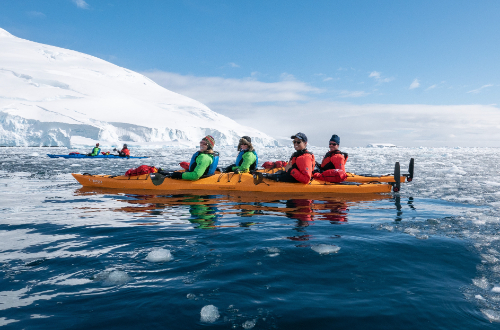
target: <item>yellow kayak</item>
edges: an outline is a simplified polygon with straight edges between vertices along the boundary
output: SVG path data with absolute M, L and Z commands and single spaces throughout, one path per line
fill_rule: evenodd
M 364 183 L 377 182 L 392 183 L 396 183 L 395 179 L 394 174 L 381 175 L 365 174 L 358 174 L 346 172 L 347 176 L 346 182 L 355 182 Z M 400 175 L 400 183 L 407 182 L 411 182 L 413 178 L 414 166 L 414 160 L 412 157 L 409 164 L 408 174 L 404 174 Z M 285 170 L 282 166 L 281 168 L 276 168 L 268 170 L 263 169 L 258 172 L 273 174 L 280 170 Z
M 368 183 L 330 183 L 314 180 L 308 184 L 278 182 L 264 178 L 262 175 L 245 173 L 240 174 L 228 173 L 217 174 L 212 176 L 194 181 L 171 179 L 160 174 L 147 174 L 136 176 L 119 176 L 78 174 L 72 173 L 73 177 L 81 184 L 85 187 L 104 188 L 127 190 L 150 190 L 173 191 L 239 191 L 254 192 L 277 193 L 299 193 L 306 194 L 310 193 L 357 194 L 384 193 L 391 192 L 393 184 L 372 182 Z

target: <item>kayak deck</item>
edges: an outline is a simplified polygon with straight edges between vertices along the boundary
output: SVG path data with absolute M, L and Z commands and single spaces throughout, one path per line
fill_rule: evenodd
M 278 182 L 264 178 L 259 180 L 251 174 L 247 173 L 240 174 L 226 173 L 215 175 L 195 181 L 180 180 L 165 178 L 161 184 L 155 186 L 149 174 L 134 176 L 119 176 L 78 174 L 72 173 L 73 177 L 81 184 L 85 187 L 107 188 L 127 190 L 131 189 L 148 190 L 177 191 L 191 190 L 232 191 L 266 192 L 275 193 L 323 193 L 346 194 L 356 194 L 387 193 L 392 191 L 392 185 L 387 183 L 343 183 L 337 184 L 314 180 L 308 184 L 294 183 Z

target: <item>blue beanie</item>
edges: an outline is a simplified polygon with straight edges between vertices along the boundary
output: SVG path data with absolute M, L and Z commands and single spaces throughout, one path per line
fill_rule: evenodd
M 333 134 L 330 140 L 330 142 L 332 141 L 338 143 L 336 144 L 340 144 L 340 137 L 338 135 L 334 134 L 334 136 Z

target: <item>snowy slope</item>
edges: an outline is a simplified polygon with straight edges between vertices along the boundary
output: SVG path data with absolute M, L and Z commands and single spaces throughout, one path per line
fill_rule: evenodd
M 76 143 L 92 144 L 96 141 L 114 144 L 125 142 L 136 144 L 192 145 L 208 134 L 213 135 L 218 145 L 236 144 L 239 136 L 248 135 L 255 139 L 257 144 L 276 145 L 274 139 L 252 128 L 242 126 L 229 118 L 214 112 L 199 102 L 168 90 L 142 75 L 89 55 L 65 49 L 33 42 L 18 38 L 0 28 L 0 146 L 70 146 Z

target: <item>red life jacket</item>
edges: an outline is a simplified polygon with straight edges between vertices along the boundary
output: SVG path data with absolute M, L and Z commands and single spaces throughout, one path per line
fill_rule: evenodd
M 344 171 L 345 171 L 345 164 L 348 158 L 348 154 L 337 150 L 334 151 L 330 151 L 326 153 L 324 157 L 321 165 L 320 168 L 321 171 L 324 171 L 332 169 L 338 169 Z
M 142 165 L 135 169 L 130 169 L 124 174 L 127 176 L 136 176 L 144 174 L 155 173 L 159 171 L 155 168 L 156 167 L 146 165 Z
M 309 183 L 312 177 L 312 173 L 314 169 L 315 165 L 315 158 L 313 154 L 305 149 L 303 150 L 297 151 L 291 156 L 290 163 L 292 166 L 289 173 L 298 181 L 305 184 Z
M 121 150 L 121 154 L 122 153 L 126 156 L 130 156 L 130 152 L 129 149 L 125 148 Z

